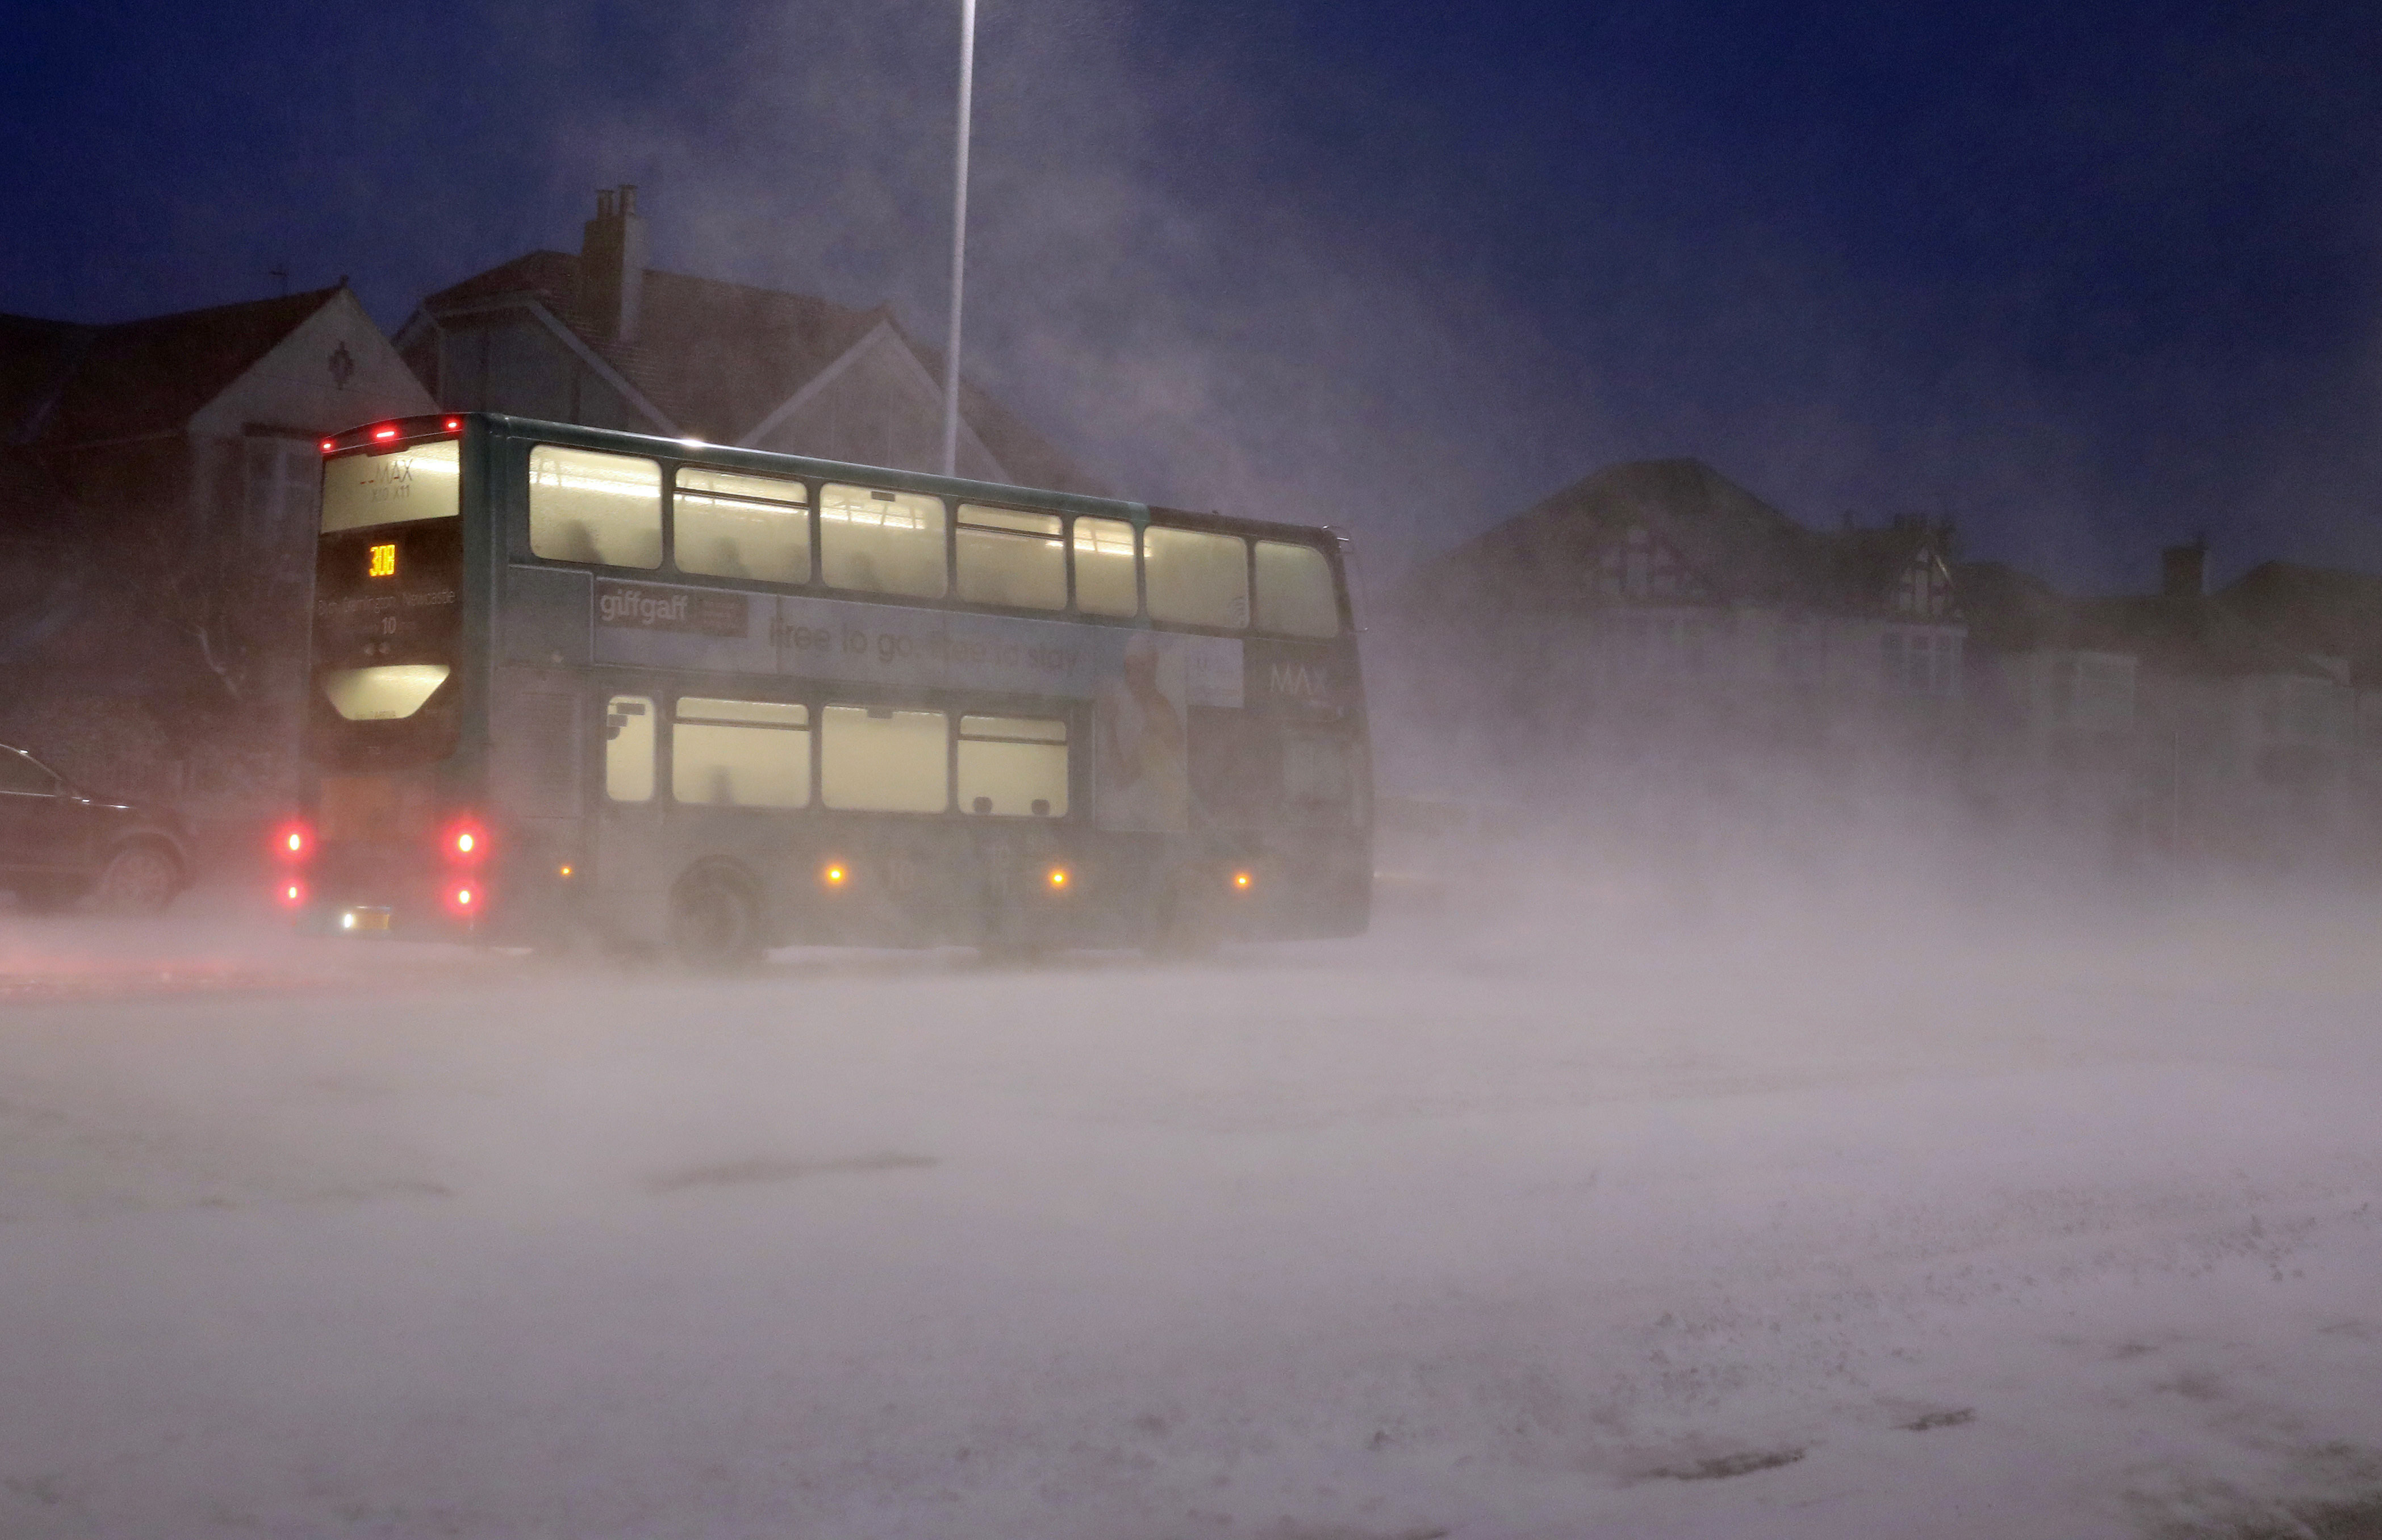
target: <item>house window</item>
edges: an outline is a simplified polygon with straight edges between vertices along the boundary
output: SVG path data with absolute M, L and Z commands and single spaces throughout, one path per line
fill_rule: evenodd
M 2078 729 L 2092 731 L 2124 731 L 2131 727 L 2134 703 L 2135 662 L 2131 657 L 2118 654 L 2084 654 L 2075 657 L 2069 723 Z
M 1929 551 L 1917 556 L 1906 569 L 1897 588 L 1893 605 L 1897 613 L 1920 618 L 1941 618 L 1951 613 L 1949 579 L 1937 556 Z
M 1887 691 L 1898 693 L 1946 696 L 1958 694 L 1960 665 L 1961 638 L 1943 632 L 1887 630 L 1881 637 L 1882 682 Z

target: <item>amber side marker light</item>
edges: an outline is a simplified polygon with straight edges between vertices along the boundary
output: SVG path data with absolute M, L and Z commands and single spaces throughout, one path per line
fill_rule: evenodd
M 841 863 L 830 863 L 822 870 L 821 877 L 824 884 L 830 888 L 839 887 L 845 884 L 849 874 Z
M 1050 886 L 1053 890 L 1063 890 L 1071 882 L 1071 874 L 1065 868 L 1054 867 L 1048 874 L 1047 879 Z
M 1237 891 L 1247 891 L 1253 887 L 1253 874 L 1246 871 L 1236 871 L 1233 876 L 1233 886 Z
M 562 878 L 571 878 L 574 874 L 574 868 L 571 865 L 565 864 L 559 867 L 558 875 Z

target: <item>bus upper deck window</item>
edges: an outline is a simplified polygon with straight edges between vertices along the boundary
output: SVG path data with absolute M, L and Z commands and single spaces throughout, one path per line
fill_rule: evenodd
M 959 508 L 956 550 L 959 598 L 972 603 L 1050 610 L 1066 607 L 1065 550 L 1060 516 L 963 504 Z
M 802 482 L 684 467 L 675 476 L 673 549 L 675 565 L 681 572 L 787 583 L 807 582 L 812 572 L 808 492 Z
M 1254 545 L 1257 629 L 1295 637 L 1332 637 L 1339 631 L 1339 608 L 1328 560 L 1322 551 L 1310 545 L 1259 540 Z
M 324 461 L 320 532 L 325 534 L 387 524 L 458 516 L 460 506 L 460 465 L 459 443 L 450 439 L 411 445 L 387 453 L 341 455 Z
M 1135 530 L 1131 522 L 1079 516 L 1074 522 L 1074 599 L 1078 611 L 1088 614 L 1129 617 L 1138 613 L 1139 604 L 1135 563 L 1136 552 Z
M 822 578 L 836 588 L 927 598 L 940 598 L 948 589 L 945 550 L 946 512 L 939 497 L 828 483 L 820 492 Z
M 1247 557 L 1245 544 L 1239 537 L 1222 533 L 1152 525 L 1145 533 L 1144 556 L 1149 616 L 1154 620 L 1228 629 L 1246 629 L 1249 617 Z
M 534 447 L 530 461 L 531 547 L 534 555 L 547 559 L 647 569 L 658 567 L 661 557 L 661 476 L 659 463 L 645 458 L 546 446 Z

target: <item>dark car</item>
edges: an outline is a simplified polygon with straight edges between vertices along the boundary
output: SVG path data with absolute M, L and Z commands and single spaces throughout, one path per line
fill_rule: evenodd
M 100 907 L 115 913 L 156 913 L 190 883 L 194 871 L 187 829 L 175 813 L 87 794 L 22 751 L 0 744 L 0 887 L 13 888 L 22 908 L 38 911 L 62 909 L 91 894 Z

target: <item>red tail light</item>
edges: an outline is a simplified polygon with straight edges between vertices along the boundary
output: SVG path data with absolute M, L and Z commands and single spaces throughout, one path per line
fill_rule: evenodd
M 320 442 L 320 450 L 323 454 L 329 455 L 335 447 L 335 439 L 325 438 Z
M 460 418 L 449 418 L 445 421 L 445 431 L 451 434 L 456 434 L 461 431 L 461 423 Z
M 292 910 L 301 907 L 306 901 L 308 891 L 305 884 L 298 881 L 284 881 L 276 890 L 276 897 L 284 907 Z
M 290 823 L 277 828 L 273 837 L 272 848 L 276 856 L 286 862 L 301 862 L 310 859 L 313 851 L 314 841 L 312 830 L 302 823 Z
M 441 837 L 441 850 L 449 862 L 474 865 L 485 858 L 489 849 L 489 837 L 485 828 L 474 819 L 466 818 L 449 825 Z
M 460 918 L 472 918 L 484 907 L 485 896 L 477 883 L 463 882 L 450 885 L 445 892 L 445 904 L 449 912 Z

